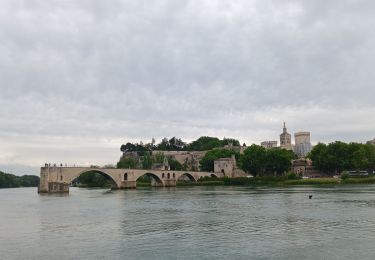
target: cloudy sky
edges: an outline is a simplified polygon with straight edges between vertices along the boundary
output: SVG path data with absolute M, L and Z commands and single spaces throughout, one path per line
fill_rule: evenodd
M 203 135 L 233 137 L 249 144 L 267 140 L 277 140 L 285 120 L 290 133 L 305 130 L 311 131 L 312 143 L 338 140 L 362 142 L 375 138 L 375 48 L 375 1 L 369 0 L 286 0 L 282 1 L 258 0 L 105 0 L 1 0 L 0 5 L 0 170 L 21 174 L 27 173 L 38 174 L 38 167 L 45 163 L 92 164 L 102 165 L 116 162 L 120 155 L 119 146 L 126 141 L 150 141 L 153 136 L 158 142 L 163 137 L 177 136 L 188 142 Z

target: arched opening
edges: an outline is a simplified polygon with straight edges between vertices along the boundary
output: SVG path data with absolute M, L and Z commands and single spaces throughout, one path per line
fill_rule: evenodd
M 218 178 L 219 177 L 214 174 L 211 174 L 210 177 L 214 178 Z
M 159 187 L 163 186 L 163 183 L 161 179 L 156 175 L 152 173 L 146 173 L 141 176 L 139 176 L 136 180 L 136 186 L 139 187 L 148 187 L 152 186 L 153 187 Z
M 187 184 L 192 182 L 196 182 L 196 179 L 189 173 L 185 173 L 183 174 L 177 179 L 177 183 L 182 184 Z
M 167 178 L 170 179 L 170 173 L 167 173 Z
M 127 181 L 128 179 L 128 174 L 126 172 L 124 175 L 124 181 Z
M 79 173 L 79 174 L 71 183 L 71 185 L 75 187 L 90 188 L 107 188 L 116 189 L 119 187 L 118 186 L 112 177 L 104 172 L 97 169 L 92 169 L 94 170 L 89 170 Z

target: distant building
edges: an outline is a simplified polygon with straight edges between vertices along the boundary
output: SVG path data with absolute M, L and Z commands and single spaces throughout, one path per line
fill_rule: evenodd
M 293 149 L 291 142 L 291 136 L 287 131 L 287 129 L 284 121 L 283 132 L 284 133 L 280 134 L 280 147 L 284 149 L 290 150 L 294 150 Z
M 375 145 L 375 137 L 374 139 L 367 142 L 367 144 L 370 144 Z
M 269 149 L 276 148 L 278 144 L 278 142 L 276 141 L 263 141 L 262 143 L 261 141 L 261 146 L 265 148 L 265 149 Z
M 214 161 L 214 172 L 224 174 L 224 176 L 231 177 L 244 177 L 248 175 L 243 171 L 238 168 L 236 164 L 236 160 L 234 155 L 230 156 L 232 157 L 226 158 L 221 158 Z
M 321 172 L 315 169 L 314 168 L 312 165 L 312 161 L 308 159 L 298 159 L 292 161 L 292 172 L 296 174 L 297 176 L 302 177 L 314 178 L 319 177 L 324 177 L 325 175 Z
M 312 147 L 310 140 L 310 132 L 299 132 L 295 133 L 295 143 L 294 152 L 300 157 L 304 157 L 311 151 Z

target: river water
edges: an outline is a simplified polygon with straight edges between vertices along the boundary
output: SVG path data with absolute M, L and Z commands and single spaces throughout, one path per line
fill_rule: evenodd
M 272 188 L 230 187 L 187 187 L 107 191 L 109 190 L 71 188 L 69 195 L 38 195 L 35 188 L 0 189 L 0 259 L 253 259 L 375 259 L 375 186 L 363 186 L 359 185 L 321 188 L 307 187 Z M 312 193 L 313 199 L 307 198 Z

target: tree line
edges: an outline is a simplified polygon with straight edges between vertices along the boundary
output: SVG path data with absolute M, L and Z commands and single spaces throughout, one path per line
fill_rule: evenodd
M 353 171 L 366 170 L 371 171 L 375 169 L 375 146 L 370 144 L 350 143 L 346 143 L 338 141 L 328 144 L 320 143 L 313 147 L 312 151 L 308 154 L 308 158 L 312 159 L 313 166 L 317 169 L 321 171 L 332 175 L 341 173 L 344 171 Z
M 39 178 L 38 176 L 30 175 L 18 176 L 11 174 L 5 173 L 0 171 L 0 188 L 7 188 L 26 187 L 37 187 L 39 184 Z
M 228 138 L 220 139 L 216 137 L 203 136 L 190 143 L 183 142 L 180 138 L 173 137 L 169 139 L 164 137 L 160 143 L 156 144 L 154 137 L 151 142 L 152 143 L 143 144 L 143 142 L 135 143 L 130 143 L 130 142 L 121 145 L 120 150 L 123 152 L 137 152 L 142 156 L 145 152 L 156 151 L 206 151 L 211 150 L 215 148 L 223 147 L 227 145 L 240 146 L 240 142 L 236 139 Z

